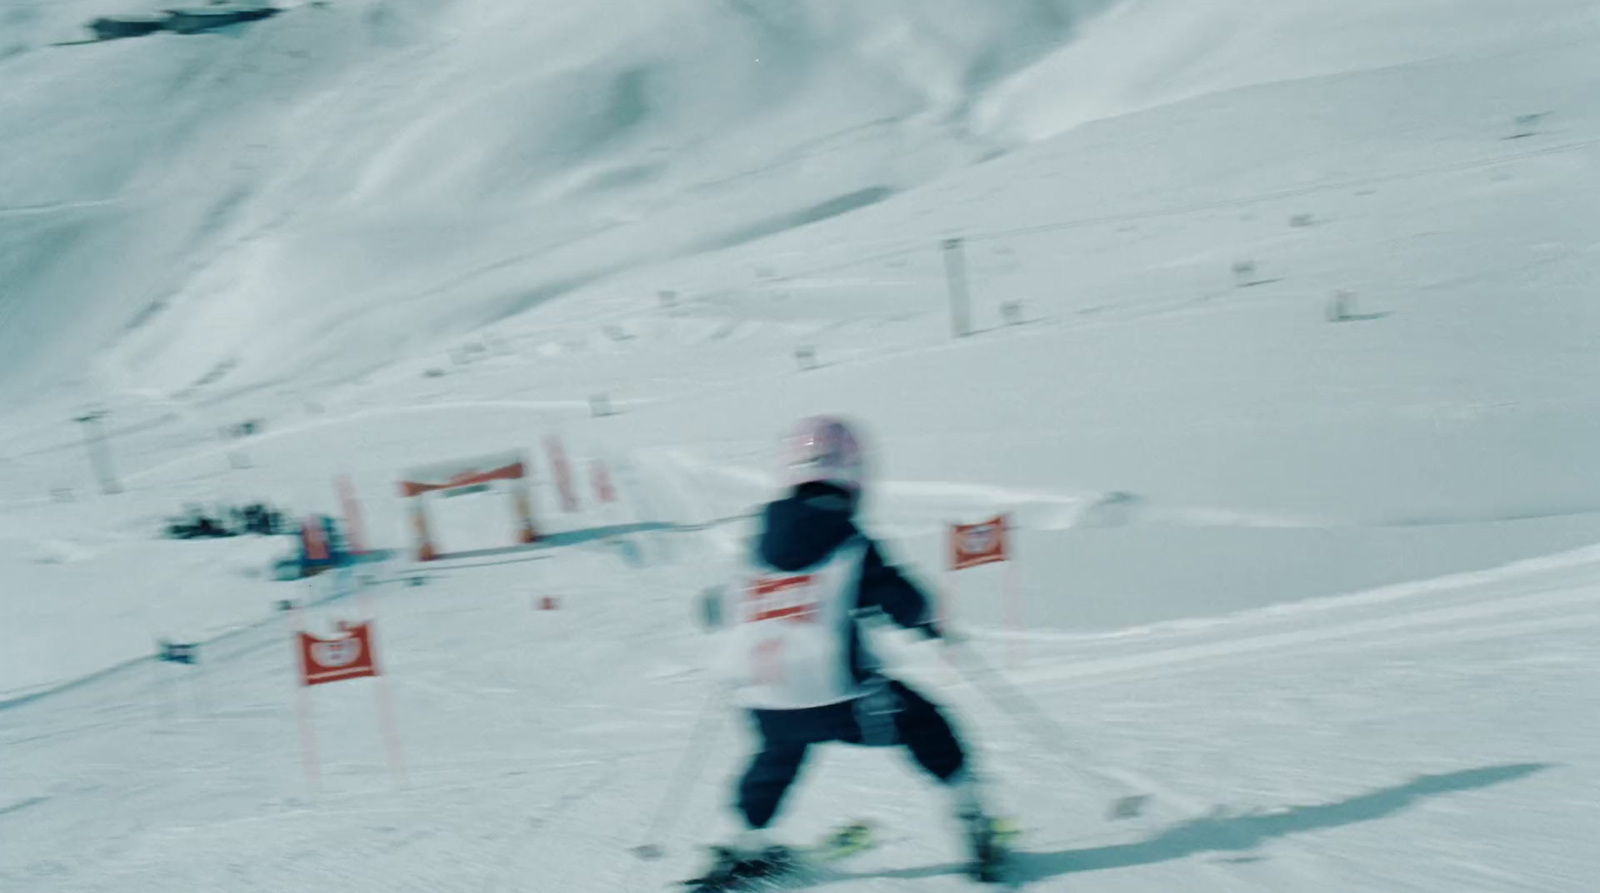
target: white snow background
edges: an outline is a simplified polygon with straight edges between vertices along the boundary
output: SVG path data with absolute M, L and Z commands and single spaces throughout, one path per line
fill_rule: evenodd
M 1592 891 L 1600 871 L 1600 467 L 1600 6 L 1578 0 L 812 0 L 527 0 L 331 0 L 211 34 L 81 43 L 87 19 L 161 4 L 0 0 L 0 891 L 631 891 L 668 889 L 732 823 L 730 787 L 752 743 L 740 718 L 718 714 L 675 824 L 654 842 L 647 831 L 711 688 L 696 599 L 741 545 L 752 506 L 770 495 L 777 436 L 795 417 L 825 410 L 862 419 L 874 451 L 865 524 L 975 635 L 974 646 L 1069 736 L 1047 745 L 914 637 L 875 633 L 900 672 L 951 710 L 1002 808 L 1024 827 L 1018 880 L 1034 891 Z M 339 512 L 334 476 L 351 476 L 376 546 L 406 551 L 411 533 L 395 484 L 407 466 L 523 448 L 539 468 L 534 507 L 546 545 L 490 558 L 376 566 L 364 593 L 307 610 L 319 630 L 371 607 L 406 760 L 403 782 L 387 771 L 370 679 L 311 689 L 324 775 L 314 794 L 301 775 L 292 650 L 276 601 L 334 595 L 335 581 L 272 582 L 273 539 L 172 543 L 155 535 L 185 505 L 271 500 L 299 512 Z M 900 754 L 829 747 L 814 754 L 778 828 L 803 841 L 845 817 L 876 819 L 885 840 L 824 883 L 841 892 L 968 889 L 943 799 Z M 943 525 L 1006 512 L 1016 521 L 1022 630 L 999 602 L 1002 570 L 941 573 Z M 510 506 L 489 494 L 452 501 L 435 525 L 446 548 L 481 548 L 510 533 Z M 104 408 L 122 495 L 98 495 L 74 416 Z M 976 333 L 951 338 L 941 240 L 962 237 Z M 543 447 L 560 435 L 585 485 L 579 513 L 559 511 Z M 1152 798 L 1147 816 L 1108 822 L 1109 788 L 1073 766 L 1112 772 Z M 198 669 L 149 661 L 158 638 L 203 641 Z M 600 506 L 586 486 L 592 460 L 613 470 L 622 503 Z M 661 842 L 669 858 L 640 863 L 628 848 Z M 1354 295 L 1347 322 L 1326 318 L 1337 292 Z M 232 440 L 219 431 L 254 418 L 264 433 Z

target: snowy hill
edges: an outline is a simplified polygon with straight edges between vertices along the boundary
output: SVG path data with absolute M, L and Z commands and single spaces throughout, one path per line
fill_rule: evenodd
M 1132 774 L 1158 808 L 1142 825 L 1103 822 L 1104 791 L 1071 773 L 928 648 L 887 637 L 900 666 L 954 708 L 1026 831 L 1025 878 L 1033 889 L 1583 890 L 1596 867 L 1591 654 L 1600 520 L 1600 314 L 1594 301 L 1600 227 L 1600 13 L 1588 2 L 912 2 L 329 2 L 214 34 L 76 44 L 100 3 L 0 0 L 0 839 L 0 887 L 30 890 L 297 889 L 308 876 L 363 890 L 658 890 L 723 823 L 727 777 L 748 746 L 732 719 L 717 729 L 662 866 L 630 860 L 708 690 L 693 600 L 748 529 L 742 515 L 770 491 L 774 436 L 799 414 L 836 410 L 864 419 L 875 451 L 866 520 L 920 579 L 944 593 L 989 658 L 1065 727 L 1080 758 Z M 274 601 L 327 591 L 264 579 L 276 541 L 156 542 L 160 520 L 186 504 L 271 499 L 299 512 L 338 512 L 333 476 L 351 476 L 377 546 L 407 549 L 412 527 L 394 488 L 400 469 L 444 459 L 541 445 L 558 432 L 581 465 L 600 457 L 618 472 L 622 504 L 563 513 L 542 474 L 534 512 L 556 544 L 508 563 L 445 563 L 414 589 L 407 561 L 383 567 L 371 594 L 406 749 L 407 785 L 388 781 L 366 681 L 316 690 L 326 782 L 310 799 L 297 762 L 290 649 Z M 850 811 L 879 819 L 891 839 L 830 882 L 841 891 L 958 889 L 955 846 L 934 794 L 884 753 L 828 751 L 786 815 L 784 831 L 803 839 Z M 1005 511 L 1018 522 L 1023 633 L 998 600 L 999 573 L 940 574 L 942 525 Z M 95 496 L 74 415 L 103 405 L 124 495 Z M 940 240 L 961 236 L 977 334 L 951 339 Z M 141 661 L 163 636 L 204 641 L 202 671 Z M 319 628 L 359 612 L 347 598 L 310 611 Z M 240 441 L 217 433 L 250 418 L 265 432 Z M 1341 291 L 1348 320 L 1326 318 Z M 597 395 L 619 413 L 591 418 Z
M 470 330 L 613 271 L 754 238 L 788 218 L 827 216 L 892 194 L 988 151 L 964 121 L 982 89 L 1070 38 L 1080 18 L 1105 2 L 986 4 L 823 4 L 648 2 L 504 4 L 466 0 L 447 4 L 359 1 L 308 6 L 224 36 L 155 38 L 76 47 L 25 46 L 7 60 L 5 209 L 16 246 L 4 271 L 14 293 L 7 366 L 46 361 L 80 371 L 91 350 L 108 387 L 179 392 L 204 379 L 214 393 L 304 373 L 323 380 L 385 362 L 396 347 Z M 93 4 L 13 13 L 38 39 L 69 36 Z M 18 330 L 51 336 L 48 358 L 28 349 Z M 66 334 L 91 339 L 68 351 Z

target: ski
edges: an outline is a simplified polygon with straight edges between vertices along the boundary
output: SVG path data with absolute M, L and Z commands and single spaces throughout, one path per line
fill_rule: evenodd
M 843 824 L 826 835 L 816 844 L 803 851 L 803 857 L 809 862 L 817 864 L 827 864 L 870 849 L 877 845 L 878 839 L 873 825 L 867 821 L 857 820 Z
M 825 834 L 815 844 L 796 848 L 779 847 L 746 862 L 715 869 L 705 875 L 678 882 L 677 888 L 688 893 L 750 893 L 757 890 L 776 889 L 796 889 L 834 863 L 873 848 L 879 840 L 871 823 L 857 820 L 843 824 Z

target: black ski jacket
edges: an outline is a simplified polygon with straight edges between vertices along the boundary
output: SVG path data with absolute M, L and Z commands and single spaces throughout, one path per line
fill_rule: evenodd
M 940 636 L 926 595 L 895 566 L 886 562 L 877 544 L 859 530 L 853 519 L 854 499 L 843 491 L 828 486 L 803 486 L 788 497 L 769 503 L 764 509 L 762 529 L 756 548 L 762 561 L 781 571 L 796 571 L 816 564 L 855 536 L 867 541 L 855 606 L 857 614 L 879 609 L 901 627 L 917 630 L 930 637 Z M 876 671 L 866 663 L 857 625 L 851 624 L 849 650 L 852 673 L 861 682 Z

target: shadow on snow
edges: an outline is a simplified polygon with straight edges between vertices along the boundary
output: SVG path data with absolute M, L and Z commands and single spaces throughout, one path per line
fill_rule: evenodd
M 1519 779 L 1553 767 L 1537 763 L 1493 766 L 1414 778 L 1410 782 L 1330 803 L 1287 807 L 1272 811 L 1227 815 L 1220 806 L 1213 814 L 1176 824 L 1145 840 L 1130 843 L 1052 852 L 1017 852 L 1014 857 L 1017 883 L 1028 883 L 1066 874 L 1131 867 L 1178 860 L 1205 853 L 1242 853 L 1275 838 L 1387 818 L 1428 797 L 1482 788 Z M 944 865 L 856 874 L 841 874 L 840 880 L 868 877 L 915 878 L 962 873 L 963 865 Z

